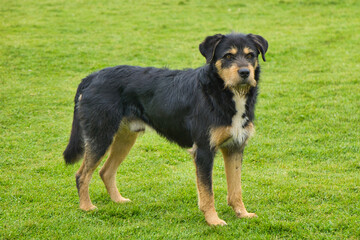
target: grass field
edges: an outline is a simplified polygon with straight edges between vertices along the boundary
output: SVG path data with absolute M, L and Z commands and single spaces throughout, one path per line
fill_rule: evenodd
M 223 1 L 178 0 L 174 1 L 120 1 L 0 0 L 0 91 L 1 95 L 0 122 L 0 239 L 268 239 L 360 239 L 360 32 L 360 1 L 353 0 L 311 1 L 301 0 Z M 262 63 L 261 91 L 256 112 L 256 134 L 246 149 L 243 167 L 243 182 L 244 200 L 248 210 L 258 214 L 258 219 L 237 219 L 231 208 L 226 205 L 226 184 L 222 157 L 217 155 L 214 168 L 214 187 L 217 211 L 229 226 L 213 228 L 207 226 L 202 213 L 198 210 L 194 167 L 188 152 L 161 138 L 151 131 L 140 137 L 127 159 L 119 169 L 117 182 L 122 194 L 132 200 L 130 204 L 119 205 L 112 203 L 98 174 L 94 174 L 89 193 L 99 210 L 87 213 L 78 210 L 78 199 L 74 175 L 80 164 L 65 166 L 62 153 L 67 143 L 71 126 L 74 94 L 81 79 L 91 72 L 109 66 L 124 64 L 174 68 L 178 69 L 201 66 L 206 61 L 198 51 L 198 44 L 208 35 L 233 31 L 260 34 L 269 41 L 268 62 Z

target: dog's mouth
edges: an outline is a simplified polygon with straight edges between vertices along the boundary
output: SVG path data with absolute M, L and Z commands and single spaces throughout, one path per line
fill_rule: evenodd
M 228 89 L 229 87 L 232 91 L 243 95 L 248 93 L 249 91 L 252 87 L 256 87 L 257 83 L 254 79 L 248 78 L 244 79 L 240 79 L 236 84 L 228 85 Z
M 245 78 L 247 79 L 241 79 L 241 80 L 237 87 L 240 88 L 245 88 L 250 86 L 251 87 L 256 87 L 257 83 L 254 79 L 250 78 Z

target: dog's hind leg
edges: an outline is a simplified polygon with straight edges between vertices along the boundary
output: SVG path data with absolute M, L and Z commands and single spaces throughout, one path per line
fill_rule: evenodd
M 89 194 L 89 186 L 92 175 L 95 170 L 100 163 L 107 150 L 113 141 L 115 135 L 118 130 L 121 119 L 121 113 L 114 111 L 114 105 L 103 107 L 100 109 L 95 108 L 96 104 L 91 102 L 86 105 L 79 106 L 83 116 L 82 122 L 84 139 L 85 141 L 84 160 L 82 165 L 76 175 L 76 180 L 80 202 L 80 208 L 87 211 L 92 210 L 96 208 L 91 202 Z M 87 101 L 94 100 L 95 99 L 90 99 Z
M 219 218 L 215 209 L 213 189 L 212 188 L 212 173 L 214 154 L 212 151 L 201 148 L 197 148 L 195 154 L 195 161 L 196 169 L 197 183 L 199 203 L 199 208 L 204 214 L 206 222 L 210 225 L 226 225 L 226 222 Z
M 92 204 L 92 203 L 90 199 L 89 192 L 89 186 L 92 175 L 94 171 L 100 163 L 101 157 L 96 157 L 96 155 L 85 149 L 85 153 L 84 160 L 80 168 L 76 174 L 76 185 L 78 190 L 80 205 L 80 209 L 87 211 L 92 210 L 93 210 L 97 207 Z
M 109 156 L 107 160 L 102 168 L 99 173 L 102 179 L 111 198 L 115 202 L 127 202 L 131 200 L 125 198 L 121 196 L 117 188 L 116 183 L 116 173 L 119 166 L 128 154 L 131 148 L 134 144 L 136 140 L 138 133 L 136 132 L 130 131 L 129 125 L 124 121 L 120 126 L 118 131 L 110 148 L 110 152 Z
M 256 213 L 248 213 L 243 202 L 242 198 L 241 177 L 241 173 L 243 153 L 243 148 L 235 150 L 227 149 L 221 149 L 224 159 L 226 176 L 227 180 L 228 194 L 227 198 L 228 204 L 232 207 L 236 214 L 240 218 L 248 218 L 257 217 Z

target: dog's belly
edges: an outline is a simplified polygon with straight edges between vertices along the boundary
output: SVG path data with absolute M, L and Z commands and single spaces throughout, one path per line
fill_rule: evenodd
M 183 128 L 178 125 L 174 125 L 170 128 L 165 128 L 166 124 L 163 124 L 163 126 L 155 125 L 151 125 L 147 124 L 141 120 L 137 119 L 131 119 L 133 120 L 128 120 L 128 124 L 130 131 L 135 132 L 144 132 L 146 127 L 149 127 L 154 130 L 162 136 L 169 140 L 169 141 L 176 142 L 179 146 L 188 148 L 192 146 L 193 144 L 192 138 L 187 130 Z

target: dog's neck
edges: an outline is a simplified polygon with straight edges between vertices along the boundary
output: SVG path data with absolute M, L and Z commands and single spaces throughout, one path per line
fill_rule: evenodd
M 231 91 L 235 94 L 237 94 L 241 96 L 246 96 L 249 92 L 251 88 L 251 86 L 250 85 L 246 85 L 246 86 L 239 87 L 235 87 L 231 88 Z

